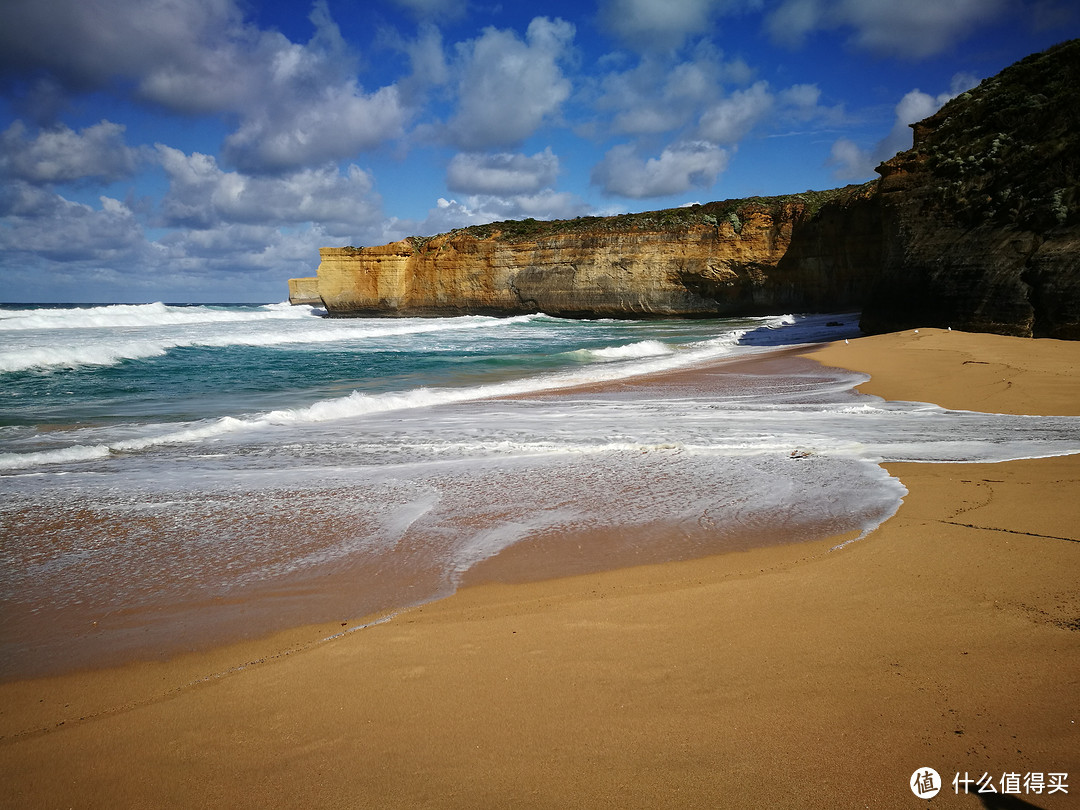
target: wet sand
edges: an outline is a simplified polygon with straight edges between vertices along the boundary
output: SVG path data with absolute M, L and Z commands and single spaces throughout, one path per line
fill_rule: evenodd
M 1037 807 L 1074 807 L 1080 788 L 1080 588 L 1080 455 L 1000 464 L 888 465 L 911 491 L 898 513 L 867 538 L 832 552 L 835 541 L 761 548 L 693 560 L 527 583 L 478 585 L 357 632 L 339 624 L 296 629 L 265 639 L 154 663 L 0 685 L 0 805 L 14 807 L 502 807 L 904 807 L 921 803 L 907 787 L 916 768 L 934 767 L 948 783 L 931 806 L 982 807 L 977 795 L 953 795 L 953 774 L 1000 779 L 1005 773 L 1068 773 L 1069 793 L 1016 796 Z M 992 412 L 1080 414 L 1080 344 L 922 330 L 834 344 L 813 356 L 821 362 L 870 373 L 867 393 Z
M 59 510 L 47 501 L 4 513 L 4 530 L 21 541 L 4 549 L 11 572 L 33 570 L 38 575 L 13 578 L 0 605 L 0 682 L 115 666 L 135 660 L 165 660 L 180 654 L 264 637 L 281 630 L 321 621 L 350 620 L 377 612 L 426 603 L 450 594 L 462 583 L 534 581 L 827 537 L 874 518 L 835 510 L 814 520 L 777 511 L 747 515 L 735 508 L 723 522 L 654 519 L 635 523 L 633 530 L 596 520 L 573 529 L 535 527 L 529 538 L 459 574 L 451 574 L 437 552 L 445 524 L 433 535 L 413 526 L 407 541 L 338 556 L 335 548 L 353 545 L 360 518 L 339 507 L 357 499 L 357 491 L 326 486 L 287 492 L 261 492 L 246 501 L 241 532 L 233 531 L 236 516 L 229 496 L 211 495 L 197 500 L 135 499 L 135 510 L 83 498 Z M 574 399 L 624 401 L 689 397 L 703 401 L 732 399 L 766 379 L 773 388 L 815 387 L 836 374 L 790 349 L 728 359 L 691 370 L 678 370 L 556 391 L 518 395 L 512 399 L 566 402 Z M 482 533 L 502 521 L 528 520 L 531 511 L 506 498 L 514 479 L 500 478 L 501 488 L 484 487 L 495 513 L 456 524 L 461 532 Z M 671 491 L 661 469 L 633 481 L 645 490 Z M 79 573 L 63 577 L 57 558 L 88 555 Z M 579 478 L 577 500 L 586 504 L 597 486 Z M 324 564 L 295 565 L 324 556 Z

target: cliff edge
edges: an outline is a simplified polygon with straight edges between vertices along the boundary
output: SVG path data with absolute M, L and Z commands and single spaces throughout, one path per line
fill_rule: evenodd
M 1080 43 L 1077 39 L 1027 58 L 945 105 L 939 112 L 914 126 L 914 146 L 878 167 L 881 178 L 865 185 L 776 197 L 725 201 L 649 213 L 555 221 L 507 221 L 372 247 L 322 248 L 317 276 L 290 280 L 291 302 L 323 305 L 331 316 L 434 316 L 541 312 L 562 317 L 695 317 L 862 309 L 864 331 L 881 332 L 922 325 L 1022 335 L 1080 338 L 1080 215 L 1077 165 L 1080 160 Z

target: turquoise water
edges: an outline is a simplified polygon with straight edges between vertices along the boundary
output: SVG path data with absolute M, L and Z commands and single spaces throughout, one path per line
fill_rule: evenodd
M 0 307 L 0 608 L 0 674 L 26 673 L 159 654 L 304 622 L 357 617 L 449 594 L 472 567 L 510 545 L 570 534 L 615 533 L 622 549 L 613 564 L 687 557 L 767 542 L 794 542 L 871 529 L 894 512 L 906 490 L 878 465 L 884 460 L 990 461 L 1080 452 L 1080 419 L 960 413 L 918 403 L 887 403 L 851 390 L 865 377 L 775 355 L 780 346 L 856 336 L 856 319 L 851 315 L 686 321 L 574 321 L 551 318 L 327 319 L 309 306 L 153 306 Z

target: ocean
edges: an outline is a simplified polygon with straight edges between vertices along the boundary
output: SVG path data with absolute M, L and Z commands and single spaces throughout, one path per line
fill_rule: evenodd
M 868 532 L 895 512 L 907 491 L 879 465 L 891 461 L 997 461 L 1080 452 L 1080 418 L 990 415 L 882 400 L 852 390 L 866 377 L 796 357 L 786 347 L 858 336 L 856 315 L 790 316 L 712 320 L 574 321 L 540 315 L 422 319 L 329 319 L 312 306 L 157 305 L 0 306 L 0 677 L 8 678 L 166 655 L 307 623 L 361 620 L 452 593 L 477 566 L 507 548 L 573 537 L 542 570 L 570 573 L 608 566 L 686 558 L 767 543 L 788 543 Z

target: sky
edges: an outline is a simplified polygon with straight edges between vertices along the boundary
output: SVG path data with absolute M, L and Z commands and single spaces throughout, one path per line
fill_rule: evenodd
M 876 164 L 911 145 L 910 124 L 935 112 L 944 102 L 1029 54 L 1080 35 L 1080 11 L 1071 0 L 599 0 L 571 2 L 456 0 L 4 0 L 0 5 L 0 302 L 278 302 L 287 298 L 287 278 L 314 275 L 320 246 L 371 245 L 504 219 L 553 219 L 643 211 L 727 199 L 825 189 L 873 179 Z

